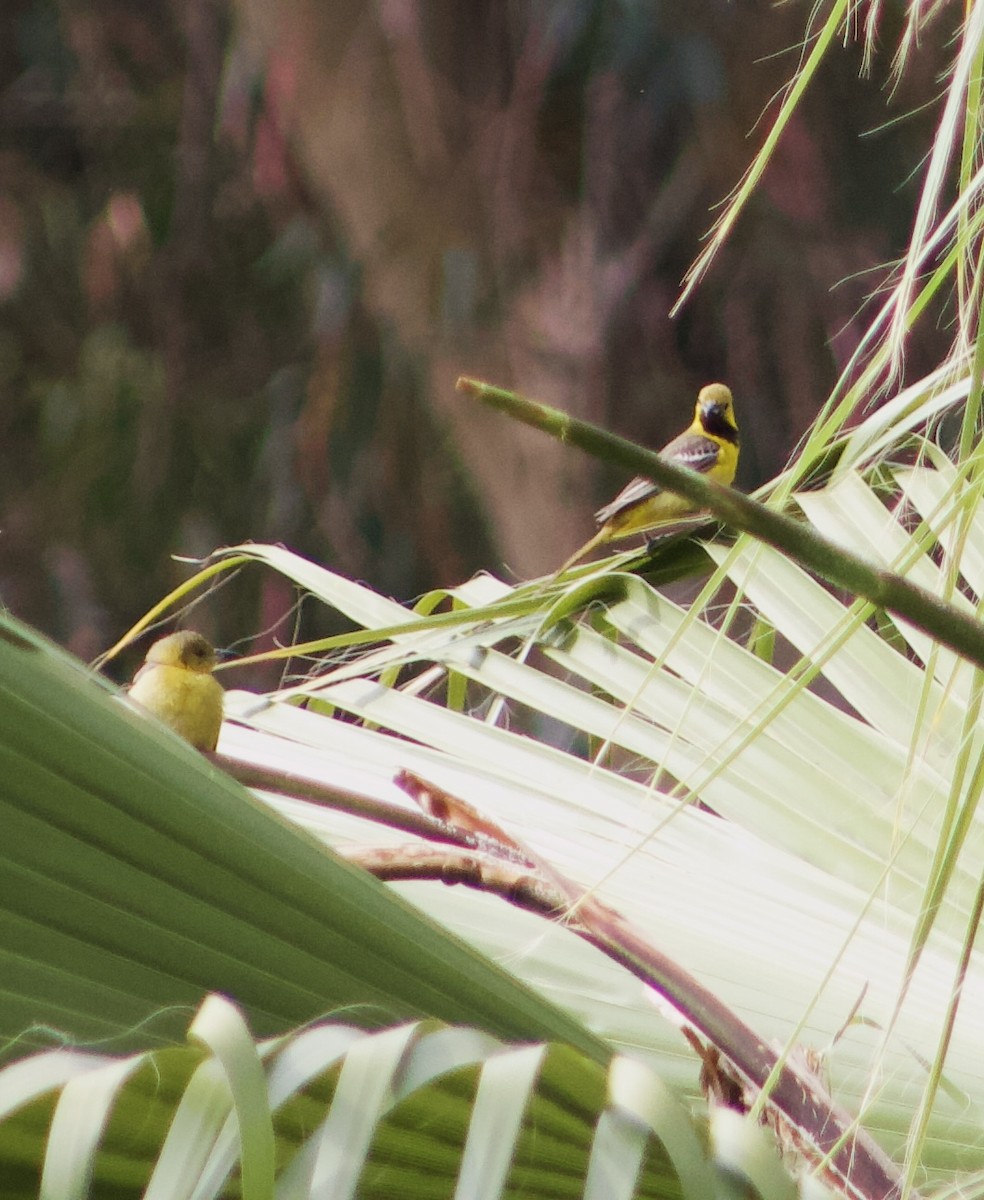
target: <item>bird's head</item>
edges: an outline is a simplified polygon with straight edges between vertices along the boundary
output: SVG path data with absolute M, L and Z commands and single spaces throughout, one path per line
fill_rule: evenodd
M 707 384 L 698 394 L 697 413 L 702 427 L 709 432 L 721 432 L 725 430 L 737 431 L 737 424 L 735 419 L 732 393 L 726 385 L 718 383 Z
M 183 630 L 171 634 L 154 643 L 150 648 L 146 656 L 146 663 L 179 667 L 195 672 L 207 674 L 212 672 L 216 664 L 216 653 L 210 642 L 201 634 L 188 630 Z

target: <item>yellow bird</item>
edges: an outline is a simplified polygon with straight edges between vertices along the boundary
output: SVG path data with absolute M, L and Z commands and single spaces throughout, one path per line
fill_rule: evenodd
M 211 751 L 215 749 L 222 720 L 224 690 L 212 674 L 216 661 L 216 651 L 205 637 L 193 631 L 179 631 L 162 638 L 150 647 L 143 665 L 135 675 L 127 695 L 198 749 Z
M 692 425 L 658 452 L 660 457 L 676 465 L 688 468 L 726 485 L 730 485 L 735 477 L 739 454 L 739 435 L 734 413 L 732 394 L 727 386 L 713 382 L 699 392 Z M 561 575 L 600 544 L 650 530 L 695 511 L 694 506 L 686 499 L 643 477 L 636 477 L 615 498 L 595 514 L 600 527 L 594 536 L 571 556 L 556 573 L 555 578 Z

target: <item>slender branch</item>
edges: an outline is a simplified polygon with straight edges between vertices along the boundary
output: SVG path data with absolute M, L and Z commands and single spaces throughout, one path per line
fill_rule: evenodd
M 470 832 L 444 820 L 339 788 L 335 788 L 308 777 L 277 769 L 264 767 L 218 753 L 205 753 L 207 757 L 221 769 L 248 787 L 289 796 L 370 820 L 426 839 L 484 853 L 530 870 L 532 862 L 522 862 L 512 844 L 497 845 L 492 837 L 482 831 Z
M 405 769 L 394 781 L 429 813 L 455 824 L 460 816 L 469 832 L 478 829 L 495 845 L 509 848 L 523 864 L 523 870 L 511 870 L 500 861 L 484 865 L 479 855 L 429 848 L 426 864 L 411 853 L 400 878 L 421 878 L 428 867 L 436 870 L 431 877 L 491 891 L 511 902 L 552 919 L 562 918 L 568 927 L 665 997 L 705 1039 L 732 1063 L 758 1094 L 768 1087 L 767 1101 L 772 1112 L 792 1129 L 803 1148 L 811 1147 L 813 1160 L 822 1159 L 844 1189 L 861 1200 L 879 1200 L 895 1191 L 899 1174 L 889 1158 L 847 1112 L 836 1105 L 817 1077 L 788 1060 L 780 1064 L 778 1056 L 725 1003 L 676 962 L 662 953 L 622 915 L 576 883 L 467 802 Z M 398 853 L 378 865 L 396 879 Z
M 413 844 L 394 848 L 364 847 L 344 847 L 337 851 L 341 856 L 386 882 L 405 881 L 439 881 L 449 885 L 461 884 L 500 896 L 525 911 L 552 919 L 560 918 L 568 909 L 567 899 L 533 869 L 479 852 L 428 845 Z
M 870 1136 L 830 1096 L 817 1076 L 790 1059 L 779 1066 L 778 1055 L 698 980 L 665 955 L 615 911 L 549 867 L 546 878 L 540 868 L 507 862 L 477 852 L 415 844 L 396 848 L 346 848 L 341 854 L 384 881 L 439 881 L 449 885 L 460 884 L 500 896 L 517 907 L 552 920 L 562 919 L 569 929 L 613 959 L 668 1000 L 701 1035 L 731 1063 L 757 1094 L 775 1072 L 768 1106 L 815 1163 L 824 1159 L 827 1177 L 856 1200 L 882 1200 L 896 1192 L 899 1180 L 896 1167 Z
M 707 1042 L 721 1052 L 758 1093 L 775 1074 L 768 1097 L 770 1107 L 813 1151 L 814 1159 L 830 1156 L 827 1168 L 847 1193 L 859 1200 L 880 1200 L 894 1192 L 898 1175 L 891 1161 L 847 1113 L 837 1107 L 817 1079 L 788 1061 L 779 1066 L 779 1056 L 706 987 L 658 949 L 616 911 L 573 882 L 469 803 L 411 772 L 401 770 L 394 782 L 427 811 L 419 813 L 283 771 L 241 762 L 226 755 L 207 754 L 215 764 L 249 787 L 289 795 L 394 827 L 445 846 L 413 845 L 394 848 L 358 848 L 345 850 L 342 855 L 383 880 L 438 880 L 448 884 L 462 884 L 499 896 L 516 906 L 552 920 L 559 920 L 666 998 Z
M 457 381 L 458 389 L 486 404 L 592 454 L 631 470 L 690 500 L 698 508 L 709 510 L 718 520 L 776 548 L 814 574 L 863 598 L 903 619 L 979 667 L 984 667 L 984 627 L 976 616 L 969 615 L 899 575 L 879 567 L 823 537 L 811 527 L 775 511 L 741 493 L 664 460 L 657 455 L 571 415 L 464 376 Z

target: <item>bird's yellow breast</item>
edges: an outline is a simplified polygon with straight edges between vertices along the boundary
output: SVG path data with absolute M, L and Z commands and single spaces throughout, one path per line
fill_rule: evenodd
M 129 691 L 129 697 L 151 712 L 182 737 L 199 749 L 215 750 L 223 715 L 223 687 L 208 673 L 196 672 L 185 667 L 148 663 L 138 674 Z
M 729 486 L 733 483 L 737 470 L 739 455 L 739 449 L 738 444 L 723 440 L 719 447 L 719 453 L 717 461 L 705 475 L 723 485 Z

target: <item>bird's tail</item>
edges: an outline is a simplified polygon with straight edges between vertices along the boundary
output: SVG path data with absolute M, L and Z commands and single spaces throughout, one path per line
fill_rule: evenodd
M 607 526 L 602 526 L 599 530 L 558 568 L 549 579 L 547 583 L 553 583 L 580 561 L 596 547 L 608 539 L 610 532 Z

